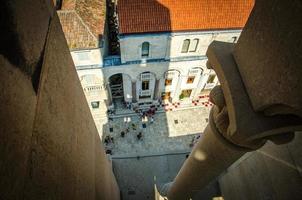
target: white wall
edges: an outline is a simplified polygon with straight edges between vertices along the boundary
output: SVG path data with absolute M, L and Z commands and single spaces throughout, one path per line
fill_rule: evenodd
M 162 92 L 171 92 L 172 101 L 177 101 L 182 90 L 188 89 L 192 89 L 191 99 L 197 97 L 204 88 L 209 89 L 213 88 L 218 82 L 217 76 L 213 85 L 206 83 L 210 74 L 215 72 L 206 68 L 206 60 L 205 53 L 209 45 L 214 39 L 229 42 L 233 42 L 233 37 L 239 37 L 241 31 L 237 31 L 219 32 L 192 32 L 182 33 L 160 34 L 146 34 L 127 36 L 121 37 L 121 57 L 122 63 L 133 61 L 142 60 L 141 55 L 141 44 L 146 41 L 150 43 L 150 55 L 148 59 L 163 59 L 161 62 L 143 62 L 140 64 L 124 64 L 117 66 L 103 67 L 102 48 L 86 50 L 76 51 L 71 52 L 75 65 L 80 66 L 96 65 L 101 67 L 93 69 L 78 70 L 79 77 L 90 74 L 96 75 L 102 86 L 97 96 L 90 93 L 86 93 L 87 100 L 90 107 L 90 102 L 98 100 L 107 102 L 110 98 L 107 92 L 106 86 L 109 82 L 109 77 L 115 74 L 123 73 L 123 84 L 125 100 L 132 101 L 132 81 L 136 82 L 136 93 L 138 102 L 141 102 L 139 98 L 139 93 L 141 89 L 141 82 L 139 78 L 140 74 L 147 71 L 151 72 L 155 75 L 150 81 L 151 97 L 151 101 L 153 98 L 156 80 L 160 80 L 158 88 L 159 97 Z M 196 38 L 200 39 L 196 52 L 181 53 L 183 40 L 188 39 L 192 40 Z M 187 79 L 192 68 L 201 68 L 204 73 L 196 75 L 194 83 L 187 85 Z M 176 70 L 171 86 L 165 86 L 165 73 L 170 70 Z M 196 60 L 181 60 L 182 58 L 191 56 L 200 58 Z M 93 115 L 98 116 L 100 115 L 97 110 L 91 108 Z M 176 58 L 179 60 L 169 61 L 164 59 Z M 141 101 L 147 101 L 145 99 Z
M 106 103 L 108 102 L 108 95 L 106 87 L 104 84 L 104 79 L 103 75 L 102 70 L 101 68 L 97 69 L 92 69 L 78 70 L 77 72 L 83 88 L 86 99 L 90 109 L 97 128 L 99 132 L 100 133 L 101 133 L 102 127 L 102 121 L 106 115 L 107 107 Z M 95 102 L 93 101 L 99 101 L 100 103 L 100 107 L 98 108 L 92 108 L 91 102 Z
M 123 84 L 124 100 L 127 102 L 131 102 L 132 100 L 132 88 L 131 77 L 127 75 L 123 74 L 122 75 L 123 80 Z
M 166 52 L 168 44 L 168 36 L 166 35 L 138 35 L 136 36 L 128 37 L 124 38 L 120 38 L 121 57 L 122 63 L 129 61 L 141 60 L 142 59 L 141 55 L 141 51 L 142 43 L 145 42 L 149 42 L 150 44 L 150 48 L 149 57 L 146 59 L 153 59 L 162 58 L 166 57 Z
M 95 49 L 82 50 L 72 51 L 71 53 L 75 66 L 96 65 L 98 65 L 102 66 L 103 64 L 103 49 L 101 48 L 97 48 Z
M 169 34 L 165 33 L 143 34 L 132 35 L 126 36 L 122 36 L 120 39 L 121 55 L 122 63 L 130 61 L 135 61 L 142 60 L 141 53 L 141 47 L 143 42 L 150 42 L 150 55 L 147 59 L 166 59 L 179 57 L 200 56 L 204 56 L 208 47 L 210 43 L 214 40 L 229 42 L 233 42 L 233 37 L 239 37 L 241 30 L 230 30 L 228 31 L 215 31 L 193 32 L 178 32 Z M 181 51 L 184 39 L 190 39 L 192 44 L 193 39 L 199 39 L 197 50 L 194 52 L 182 53 Z

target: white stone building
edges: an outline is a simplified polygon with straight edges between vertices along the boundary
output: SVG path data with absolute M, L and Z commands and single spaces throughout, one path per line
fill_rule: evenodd
M 162 101 L 173 103 L 190 103 L 214 87 L 219 82 L 214 72 L 206 67 L 207 58 L 205 55 L 208 45 L 214 40 L 230 42 L 236 42 L 253 6 L 253 1 L 245 1 L 233 0 L 225 1 L 215 4 L 202 0 L 184 0 L 175 2 L 168 0 L 118 0 L 115 12 L 111 17 L 116 17 L 117 21 L 120 51 L 118 55 L 109 55 L 108 50 L 110 43 L 106 35 L 110 34 L 110 29 L 103 34 L 101 45 L 94 48 L 71 49 L 71 53 L 85 92 L 89 104 L 95 117 L 102 117 L 106 113 L 99 113 L 102 109 L 98 109 L 101 104 L 112 108 L 120 106 L 120 102 L 127 102 L 134 106 L 143 107 L 157 104 Z

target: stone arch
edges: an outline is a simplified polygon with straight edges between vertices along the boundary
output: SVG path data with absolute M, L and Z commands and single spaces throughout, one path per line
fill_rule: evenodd
M 155 100 L 153 99 L 158 96 L 156 92 L 158 83 L 157 77 L 155 73 L 150 71 L 143 71 L 137 75 L 136 80 L 137 80 L 135 85 L 136 87 L 136 99 L 142 102 Z
M 125 102 L 131 102 L 132 100 L 132 80 L 131 76 L 125 73 L 115 73 L 107 77 L 106 86 L 108 93 L 110 104 L 114 106 L 115 107 L 120 107 Z

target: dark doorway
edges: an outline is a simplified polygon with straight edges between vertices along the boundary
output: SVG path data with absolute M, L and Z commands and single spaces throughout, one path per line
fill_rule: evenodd
M 124 96 L 123 87 L 123 77 L 121 73 L 120 74 L 116 74 L 111 76 L 109 80 L 110 85 L 110 89 L 113 102 L 114 104 L 118 99 L 118 101 L 123 100 Z
M 115 109 L 120 109 L 124 108 L 124 99 L 123 82 L 123 76 L 120 72 L 119 74 L 112 75 L 109 79 L 110 90 L 111 92 L 112 102 L 114 106 Z

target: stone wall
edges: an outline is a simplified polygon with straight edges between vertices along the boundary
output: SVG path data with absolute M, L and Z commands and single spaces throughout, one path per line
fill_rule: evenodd
M 201 56 L 205 55 L 207 49 L 211 42 L 214 40 L 229 42 L 234 42 L 234 37 L 238 38 L 240 36 L 241 30 L 228 30 L 224 31 L 214 31 L 192 32 L 168 33 L 153 33 L 147 34 L 125 35 L 120 37 L 121 59 L 123 63 L 130 61 L 142 60 L 141 54 L 142 42 L 150 42 L 150 48 L 149 55 L 148 59 L 164 59 L 174 58 L 194 56 Z M 181 52 L 184 39 L 189 39 L 191 42 L 195 39 L 199 39 L 199 43 L 195 52 L 191 52 L 183 53 Z
M 0 178 L 0 199 L 105 199 L 112 200 L 119 199 L 119 190 L 112 171 L 111 165 L 106 156 L 91 115 L 74 66 L 57 16 L 47 4 L 40 7 L 41 1 L 26 1 L 11 1 L 5 4 L 1 9 L 5 9 L 7 13 L 12 13 L 8 18 L 8 22 L 12 19 L 25 24 L 31 21 L 42 23 L 40 14 L 49 14 L 47 25 L 44 29 L 36 30 L 37 34 L 22 35 L 25 26 L 11 24 L 9 35 L 26 50 L 9 47 L 1 49 L 0 62 L 1 67 L 0 74 L 1 80 L 0 89 L 1 93 L 0 98 Z M 30 54 L 34 49 L 37 53 L 41 43 L 46 45 L 42 48 L 42 62 L 36 66 L 41 68 L 38 78 L 37 91 L 34 90 L 33 77 L 23 69 L 28 60 L 39 60 L 40 54 Z M 12 62 L 12 57 L 24 55 L 24 62 Z M 36 37 L 40 32 L 45 32 L 46 27 L 47 37 Z M 36 27 L 27 26 L 30 32 Z M 24 46 L 24 42 L 32 45 Z M 20 8 L 20 4 L 26 7 Z M 3 34 L 4 39 L 8 36 Z M 8 52 L 3 54 L 3 50 Z
M 225 200 L 233 200 L 248 199 L 252 200 L 256 199 L 259 200 L 281 199 L 279 200 L 288 199 L 300 199 L 302 195 L 301 184 L 302 186 L 302 150 L 301 145 L 302 141 L 301 133 L 296 133 L 296 137 L 291 143 L 278 146 L 270 142 L 260 149 L 255 152 L 246 155 L 240 160 L 228 169 L 225 174 L 221 177 L 219 181 L 223 196 Z

